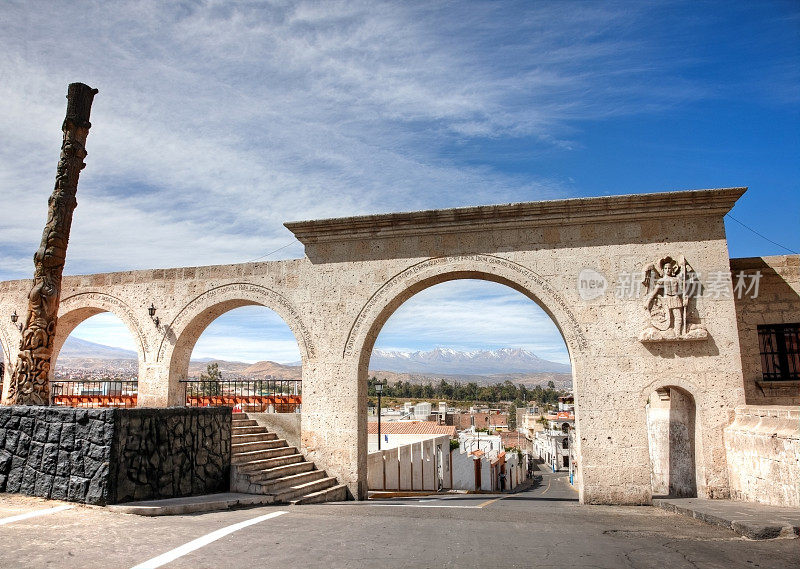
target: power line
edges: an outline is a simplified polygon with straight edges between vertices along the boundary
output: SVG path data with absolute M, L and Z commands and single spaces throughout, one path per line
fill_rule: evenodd
M 765 240 L 785 250 L 795 254 L 800 254 L 800 253 L 772 240 L 735 218 L 729 213 L 725 215 L 743 227 Z
M 246 261 L 243 262 L 248 263 L 249 263 L 257 261 L 269 256 L 282 250 L 294 244 L 296 242 L 293 240 L 285 245 L 267 253 L 257 258 Z

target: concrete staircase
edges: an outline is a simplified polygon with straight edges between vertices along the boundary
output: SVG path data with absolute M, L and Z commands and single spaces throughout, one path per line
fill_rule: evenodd
M 338 483 L 335 477 L 328 477 L 325 471 L 317 470 L 315 464 L 306 460 L 297 448 L 289 446 L 286 441 L 251 419 L 244 413 L 233 413 L 232 427 L 231 491 L 251 494 L 274 495 L 276 503 L 306 504 L 345 500 L 347 495 L 346 486 Z

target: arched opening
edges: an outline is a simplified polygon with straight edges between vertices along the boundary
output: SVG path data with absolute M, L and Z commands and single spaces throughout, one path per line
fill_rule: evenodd
M 173 360 L 173 366 L 180 366 L 181 396 L 184 404 L 191 406 L 213 406 L 230 405 L 240 412 L 300 413 L 302 398 L 302 365 L 299 345 L 291 329 L 277 313 L 265 306 L 252 304 L 243 307 L 240 302 L 230 301 L 198 315 L 184 333 L 180 353 L 182 357 Z
M 402 292 L 381 312 L 370 331 L 360 359 L 359 376 L 368 393 L 361 413 L 368 416 L 360 443 L 367 460 L 367 481 L 369 489 L 425 490 L 441 488 L 494 491 L 519 484 L 528 476 L 528 457 L 535 458 L 534 429 L 544 416 L 533 414 L 540 408 L 554 409 L 546 446 L 558 459 L 559 469 L 569 466 L 569 445 L 562 443 L 562 420 L 575 417 L 572 409 L 557 417 L 558 398 L 569 395 L 572 382 L 569 350 L 558 325 L 548 310 L 542 308 L 535 296 L 507 279 L 479 273 L 455 273 L 421 281 Z M 383 385 L 379 435 L 375 385 Z M 436 464 L 442 448 L 445 464 Z M 519 429 L 518 435 L 508 436 L 511 428 Z
M 650 394 L 646 406 L 652 489 L 653 496 L 687 497 L 697 497 L 698 484 L 696 463 L 698 454 L 697 449 L 698 433 L 695 401 L 690 393 L 679 387 L 668 386 L 657 389 Z
M 53 405 L 76 407 L 135 407 L 137 403 L 140 355 L 137 349 L 137 342 L 126 325 L 115 314 L 96 308 L 85 308 L 70 312 L 59 318 L 57 335 L 51 360 L 50 379 L 51 398 Z

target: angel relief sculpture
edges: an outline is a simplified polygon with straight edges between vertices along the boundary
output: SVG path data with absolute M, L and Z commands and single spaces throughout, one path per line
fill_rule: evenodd
M 644 305 L 650 324 L 639 334 L 639 340 L 644 342 L 702 340 L 708 337 L 708 332 L 702 324 L 691 322 L 696 297 L 700 291 L 700 284 L 695 272 L 682 255 L 675 259 L 668 256 L 645 266 L 643 283 L 647 290 Z

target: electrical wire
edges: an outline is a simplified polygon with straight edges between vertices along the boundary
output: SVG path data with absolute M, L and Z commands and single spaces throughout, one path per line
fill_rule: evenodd
M 796 254 L 800 254 L 800 253 L 770 239 L 737 219 L 729 213 L 725 215 L 743 227 L 765 240 L 791 253 Z
M 248 263 L 257 261 L 263 259 L 288 247 L 294 244 L 296 240 L 294 240 L 279 248 L 269 252 L 259 257 L 243 262 Z

